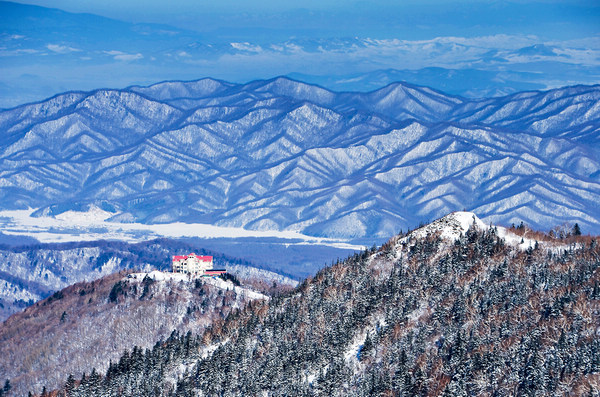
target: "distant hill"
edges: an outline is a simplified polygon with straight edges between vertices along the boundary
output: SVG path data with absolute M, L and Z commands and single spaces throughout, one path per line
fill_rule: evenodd
M 600 340 L 597 336 L 600 322 L 600 247 L 596 238 L 578 236 L 560 239 L 524 228 L 508 229 L 488 226 L 472 214 L 463 212 L 451 214 L 408 234 L 396 236 L 379 249 L 368 250 L 328 267 L 290 292 L 267 301 L 255 301 L 195 336 L 177 335 L 144 351 L 127 352 L 103 374 L 69 379 L 60 390 L 70 396 L 200 395 L 329 396 L 435 396 L 516 395 L 522 396 L 597 395 L 600 391 Z
M 508 225 L 522 221 L 535 228 L 547 229 L 565 223 L 578 223 L 585 232 L 600 233 L 600 86 L 575 86 L 541 92 L 533 91 L 474 101 L 426 88 L 398 82 L 368 93 L 336 92 L 283 77 L 240 84 L 209 79 L 187 82 L 164 82 L 147 87 L 135 86 L 122 90 L 102 90 L 64 93 L 44 101 L 0 112 L 0 205 L 1 209 L 38 208 L 37 215 L 55 215 L 68 210 L 85 210 L 94 205 L 112 213 L 112 221 L 153 223 L 194 222 L 258 229 L 298 230 L 307 234 L 345 238 L 386 237 L 454 210 L 475 210 L 485 221 Z
M 426 67 L 421 69 L 411 70 L 384 69 L 361 73 L 322 76 L 299 73 L 294 73 L 287 75 L 292 78 L 326 87 L 335 91 L 373 91 L 397 81 L 406 81 L 419 85 L 428 86 L 447 93 L 468 98 L 496 97 L 509 95 L 517 92 L 529 90 L 542 90 L 548 87 L 540 79 L 540 73 L 528 72 L 486 70 L 472 69 L 452 69 L 437 67 Z M 569 69 L 574 65 L 553 65 L 557 69 L 563 73 Z M 546 79 L 553 69 L 547 68 Z M 587 73 L 578 68 L 582 76 Z

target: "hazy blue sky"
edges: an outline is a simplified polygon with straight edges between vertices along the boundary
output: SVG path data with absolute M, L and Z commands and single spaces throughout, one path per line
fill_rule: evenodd
M 599 33 L 600 21 L 600 1 L 592 0 L 492 1 L 470 0 L 457 1 L 447 0 L 382 0 L 360 1 L 325 0 L 275 0 L 251 1 L 221 0 L 217 1 L 187 0 L 166 1 L 162 0 L 27 0 L 18 2 L 56 8 L 72 12 L 87 12 L 132 22 L 149 22 L 170 24 L 178 27 L 204 31 L 225 28 L 263 27 L 269 29 L 284 29 L 290 35 L 296 28 L 299 34 L 339 34 L 376 35 L 380 38 L 396 37 L 399 33 L 408 36 L 400 38 L 429 38 L 452 35 L 468 36 L 486 34 L 535 34 L 553 39 L 581 37 Z

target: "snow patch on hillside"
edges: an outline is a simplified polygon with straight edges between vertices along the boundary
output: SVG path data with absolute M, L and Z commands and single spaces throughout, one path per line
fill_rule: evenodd
M 223 290 L 232 290 L 245 298 L 253 300 L 258 299 L 269 299 L 269 297 L 263 294 L 250 290 L 251 289 L 235 286 L 232 282 L 216 277 L 210 277 L 194 278 L 187 274 L 166 272 L 156 270 L 151 272 L 133 273 L 128 275 L 123 279 L 129 281 L 133 280 L 142 281 L 147 277 L 153 280 L 161 282 L 167 282 L 171 281 L 178 282 L 193 282 L 196 280 L 200 280 L 204 283 L 208 284 Z
M 253 267 L 230 264 L 228 263 L 227 268 L 228 273 L 232 274 L 239 278 L 243 278 L 247 279 L 251 278 L 267 280 L 270 282 L 275 282 L 280 285 L 288 285 L 292 287 L 296 287 L 298 285 L 298 281 L 286 276 L 270 271 Z
M 516 234 L 511 232 L 506 228 L 497 226 L 497 233 L 500 238 L 504 239 L 506 243 L 510 245 L 517 246 L 522 250 L 527 250 L 527 249 L 535 247 L 536 241 L 533 239 L 528 238 L 524 236 L 522 237 Z
M 21 286 L 10 282 L 6 280 L 0 280 L 0 300 L 12 301 L 19 300 L 28 301 L 30 300 L 35 301 L 39 299 L 39 297 Z
M 356 334 L 344 353 L 344 360 L 349 363 L 354 363 L 354 365 L 358 365 L 360 353 L 367 337 L 374 338 L 379 330 L 388 325 L 384 317 L 380 315 L 378 317 L 372 318 L 362 331 Z
M 410 233 L 409 237 L 418 238 L 424 238 L 430 235 L 439 234 L 441 238 L 453 241 L 465 234 L 472 225 L 474 225 L 481 230 L 485 230 L 489 227 L 472 212 L 466 212 L 460 211 L 458 212 L 453 212 L 427 225 L 417 229 Z

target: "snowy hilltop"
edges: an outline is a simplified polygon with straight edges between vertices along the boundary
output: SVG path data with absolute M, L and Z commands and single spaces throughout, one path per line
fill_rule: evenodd
M 421 239 L 430 236 L 437 236 L 449 242 L 453 243 L 466 234 L 471 228 L 481 231 L 486 231 L 493 230 L 494 234 L 505 241 L 505 243 L 516 246 L 522 249 L 532 248 L 540 242 L 531 237 L 516 234 L 515 232 L 506 227 L 489 224 L 487 225 L 473 212 L 458 211 L 449 214 L 409 233 L 408 236 L 402 238 L 401 241 L 406 242 L 411 239 Z M 558 242 L 553 242 L 553 245 L 558 245 Z

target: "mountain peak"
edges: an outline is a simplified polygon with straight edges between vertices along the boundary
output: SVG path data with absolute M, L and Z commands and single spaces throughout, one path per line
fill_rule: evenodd
M 425 238 L 428 236 L 438 235 L 442 238 L 450 242 L 454 242 L 462 236 L 460 235 L 465 235 L 469 229 L 474 228 L 480 231 L 485 231 L 494 228 L 496 235 L 504 240 L 506 244 L 516 247 L 521 250 L 532 248 L 539 243 L 534 237 L 515 234 L 514 231 L 506 227 L 487 224 L 480 219 L 475 213 L 466 211 L 455 211 L 411 232 L 408 237 L 404 237 L 401 241 L 406 242 L 408 238 L 419 239 Z M 543 245 L 556 245 L 557 243 L 550 244 L 544 243 L 540 243 Z
M 274 94 L 293 98 L 297 100 L 313 102 L 319 104 L 330 104 L 339 95 L 319 86 L 302 82 L 284 76 L 280 76 L 273 79 L 262 81 L 252 82 L 247 85 L 248 89 L 257 92 L 268 92 Z
M 209 97 L 222 92 L 231 87 L 236 85 L 219 80 L 210 78 L 205 78 L 194 81 L 168 81 L 162 82 L 148 86 L 131 86 L 129 90 L 142 94 L 156 100 L 163 101 L 178 99 L 195 99 Z
M 454 241 L 467 232 L 473 225 L 480 230 L 484 230 L 490 228 L 474 214 L 476 213 L 464 211 L 457 211 L 451 213 L 428 224 L 413 231 L 410 235 L 412 237 L 419 238 L 423 238 L 429 235 L 439 234 L 442 238 Z

